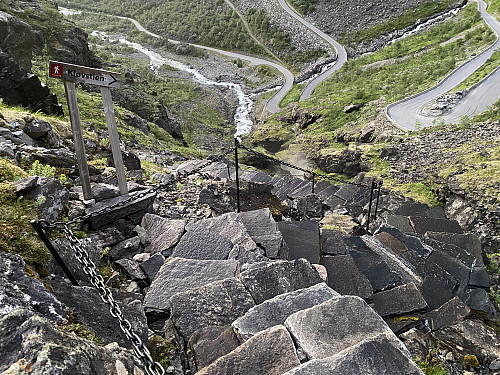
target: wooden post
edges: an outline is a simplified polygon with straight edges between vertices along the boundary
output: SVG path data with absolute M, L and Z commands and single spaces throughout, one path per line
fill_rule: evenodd
M 64 83 L 70 118 L 72 129 L 76 156 L 78 164 L 81 183 L 84 199 L 89 200 L 93 198 L 90 184 L 90 180 L 87 161 L 84 144 L 81 126 L 80 117 L 77 101 L 75 82 L 65 80 Z
M 125 170 L 120 147 L 120 142 L 118 134 L 113 105 L 110 88 L 102 86 L 100 86 L 108 130 L 113 158 L 117 176 L 121 196 L 122 195 L 128 194 Z

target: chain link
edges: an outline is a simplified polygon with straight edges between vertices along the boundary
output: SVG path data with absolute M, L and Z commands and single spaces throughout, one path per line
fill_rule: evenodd
M 165 371 L 159 363 L 154 361 L 148 349 L 137 334 L 133 330 L 130 322 L 124 318 L 122 311 L 120 307 L 113 297 L 110 289 L 105 285 L 103 277 L 99 274 L 95 266 L 92 262 L 88 253 L 82 245 L 78 238 L 74 234 L 68 224 L 58 225 L 57 228 L 63 231 L 70 244 L 71 249 L 80 263 L 82 264 L 85 274 L 90 277 L 90 282 L 97 290 L 99 295 L 103 302 L 109 305 L 109 310 L 111 315 L 118 320 L 121 329 L 126 337 L 132 344 L 133 350 L 135 355 L 143 364 L 147 375 L 164 375 Z

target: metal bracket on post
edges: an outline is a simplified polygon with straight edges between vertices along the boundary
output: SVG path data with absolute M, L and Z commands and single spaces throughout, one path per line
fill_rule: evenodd
M 368 213 L 366 225 L 366 231 L 369 232 L 370 219 L 371 215 L 372 206 L 373 200 L 373 195 L 375 187 L 375 179 L 372 180 L 372 181 L 370 193 L 370 197 Z
M 235 138 L 235 155 L 236 171 L 235 176 L 236 180 L 237 198 L 237 212 L 239 213 L 241 212 L 240 201 L 240 193 L 239 174 L 239 169 L 238 152 L 239 142 L 237 138 Z
M 64 262 L 46 235 L 44 229 L 42 225 L 39 221 L 34 220 L 30 223 L 54 258 L 65 274 L 74 286 L 79 286 L 78 282 Z

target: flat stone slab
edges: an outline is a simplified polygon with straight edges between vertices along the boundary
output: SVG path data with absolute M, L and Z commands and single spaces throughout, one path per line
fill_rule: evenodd
M 286 328 L 282 326 L 276 326 L 262 332 L 247 341 L 242 345 L 230 353 L 225 356 L 220 358 L 209 366 L 198 371 L 197 375 L 280 375 L 301 364 L 296 354 L 293 342 Z
M 327 270 L 328 278 L 327 284 L 334 290 L 343 295 L 355 295 L 365 299 L 368 299 L 372 297 L 373 293 L 372 287 L 369 280 L 366 277 L 357 267 L 351 255 L 341 255 L 337 256 L 323 256 L 323 264 Z
M 174 247 L 178 242 L 184 233 L 185 231 L 185 226 L 186 222 L 183 220 L 171 220 L 152 214 L 145 214 L 140 225 L 146 230 L 150 244 L 146 246 L 145 251 L 151 254 L 155 254 Z
M 288 255 L 288 249 L 284 243 L 283 236 L 279 229 L 268 208 L 258 210 L 243 212 L 238 215 L 250 236 L 258 247 L 262 248 L 265 252 L 266 257 L 274 259 L 278 258 L 287 259 Z
M 283 324 L 287 317 L 296 312 L 322 303 L 330 299 L 338 297 L 340 295 L 330 288 L 324 283 L 320 283 L 311 287 L 279 295 L 252 308 L 243 316 L 233 322 L 232 326 L 237 335 L 239 340 L 243 342 L 260 332 L 277 325 Z
M 191 289 L 197 288 L 215 281 L 226 279 L 235 276 L 238 268 L 238 262 L 233 260 L 201 260 L 178 258 L 168 258 L 161 267 L 146 294 L 144 304 L 146 308 L 151 308 L 165 310 L 169 310 L 171 306 L 170 298 L 177 293 L 185 292 Z
M 211 326 L 222 326 L 230 324 L 235 320 L 246 313 L 252 307 L 256 305 L 250 294 L 239 280 L 235 278 L 229 278 L 224 280 L 215 282 L 184 292 L 177 294 L 171 297 L 172 309 L 171 319 L 180 335 L 187 341 L 192 334 L 199 329 Z
M 279 260 L 272 262 L 259 262 L 248 265 L 241 273 L 240 277 L 242 282 L 251 294 L 256 303 L 259 304 L 278 295 L 309 287 L 323 282 L 317 271 L 304 258 L 292 261 Z
M 232 328 L 229 326 L 212 326 L 200 329 L 191 335 L 188 345 L 194 358 L 197 369 L 200 369 L 209 365 L 219 358 L 231 352 L 239 346 L 239 342 Z
M 478 236 L 474 234 L 460 234 L 456 233 L 436 232 L 426 232 L 426 236 L 437 240 L 443 242 L 457 246 L 463 249 L 468 253 L 475 257 L 477 266 L 484 266 L 482 255 L 481 243 Z
M 472 255 L 460 247 L 433 239 L 434 238 L 423 237 L 423 242 L 428 245 L 434 249 L 442 252 L 458 260 L 467 267 L 469 268 L 473 267 L 476 263 L 476 258 Z
M 421 257 L 426 258 L 432 253 L 433 249 L 428 245 L 423 242 L 422 239 L 414 235 L 407 234 L 395 227 L 389 225 L 382 225 L 378 230 L 376 234 L 384 233 L 388 233 L 399 241 L 406 246 L 407 249 L 417 252 Z M 403 252 L 403 256 L 407 252 Z
M 335 196 L 345 201 L 349 200 L 348 199 L 359 191 L 359 187 L 356 186 L 351 184 L 344 184 L 335 194 Z
M 414 233 L 414 230 L 410 224 L 408 216 L 396 215 L 387 215 L 386 218 L 386 224 L 393 227 L 398 229 L 400 231 L 406 233 Z
M 410 217 L 409 219 L 412 227 L 416 233 L 424 234 L 429 231 L 440 232 L 455 233 L 462 234 L 463 230 L 460 226 L 457 221 L 444 219 L 434 218 Z
M 145 261 L 139 264 L 141 268 L 146 275 L 148 279 L 149 282 L 152 283 L 161 267 L 164 263 L 165 262 L 165 258 L 162 254 L 156 253 L 158 254 L 155 254 Z
M 427 303 L 418 289 L 413 283 L 410 283 L 393 288 L 393 289 L 377 293 L 373 295 L 373 303 L 375 311 L 382 316 L 389 316 L 406 314 L 425 309 L 428 307 Z
M 488 273 L 485 267 L 473 267 L 471 271 L 470 277 L 469 280 L 469 286 L 478 287 L 482 288 L 489 289 L 490 285 L 490 278 Z
M 302 220 L 304 221 L 284 221 L 278 222 L 278 227 L 288 247 L 289 251 L 288 259 L 290 260 L 303 258 L 308 260 L 312 263 L 320 263 L 320 248 L 319 225 L 317 221 Z
M 437 309 L 430 312 L 424 315 L 428 321 L 430 326 L 433 331 L 448 327 L 464 319 L 470 312 L 470 308 L 457 297 L 455 297 L 447 302 Z
M 136 213 L 142 211 L 146 212 L 152 205 L 156 196 L 156 192 L 141 191 L 137 192 L 134 192 L 127 195 L 118 197 L 103 201 L 97 203 L 86 210 L 86 214 L 94 214 L 97 216 L 93 216 L 89 219 L 93 228 L 98 228 L 104 225 L 112 223 L 119 219 Z M 103 208 L 116 206 L 117 206 L 109 211 L 99 213 Z M 127 201 L 130 197 L 131 201 Z
M 362 341 L 376 336 L 382 333 L 387 333 L 390 337 L 394 335 L 383 319 L 360 298 L 355 296 L 341 296 L 308 309 L 297 312 L 286 319 L 285 324 L 297 345 L 309 359 L 320 359 L 333 356 L 348 348 L 357 344 Z
M 227 260 L 230 252 L 234 245 L 231 241 L 218 233 L 199 225 L 191 225 L 174 249 L 172 253 L 172 257 L 206 260 Z
M 387 335 L 383 334 L 353 346 L 331 357 L 323 359 L 315 359 L 305 363 L 298 367 L 284 374 L 285 375 L 345 375 L 349 374 L 370 375 L 390 374 L 407 375 L 424 375 L 422 371 L 411 359 L 407 350 L 398 348 L 397 340 Z M 401 342 L 399 346 L 403 346 Z
M 390 234 L 386 232 L 382 232 L 375 235 L 375 237 L 385 245 L 397 254 L 400 255 L 406 251 L 408 250 L 407 246 L 396 238 Z
M 437 275 L 429 275 L 425 277 L 425 278 L 420 288 L 420 290 L 430 309 L 435 309 L 439 307 L 454 297 L 452 292 L 458 286 L 454 279 L 444 278 Z
M 344 235 L 340 231 L 327 229 L 321 229 L 320 233 L 321 239 L 321 250 L 323 255 L 345 255 L 350 247 L 346 244 L 344 240 Z

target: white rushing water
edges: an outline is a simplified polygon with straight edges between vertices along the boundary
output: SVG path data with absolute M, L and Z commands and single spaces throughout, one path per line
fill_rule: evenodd
M 132 42 L 123 37 L 113 40 L 105 32 L 94 31 L 91 35 L 95 36 L 103 40 L 107 39 L 112 42 L 116 41 L 129 46 L 142 53 L 148 56 L 150 60 L 150 67 L 153 71 L 158 72 L 160 67 L 165 64 L 177 69 L 187 72 L 192 75 L 195 80 L 201 84 L 206 85 L 227 87 L 234 90 L 238 99 L 238 106 L 234 117 L 234 121 L 236 129 L 235 136 L 236 137 L 249 133 L 253 124 L 250 118 L 250 114 L 253 104 L 253 102 L 249 96 L 245 94 L 240 85 L 230 82 L 218 82 L 209 79 L 195 69 L 181 62 L 163 57 L 158 53 L 147 48 L 138 43 Z

